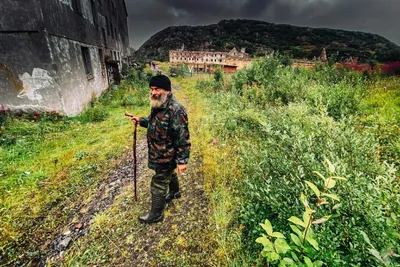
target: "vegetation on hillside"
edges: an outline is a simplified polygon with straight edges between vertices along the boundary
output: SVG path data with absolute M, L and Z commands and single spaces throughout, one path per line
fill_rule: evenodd
M 168 61 L 169 50 L 180 49 L 183 43 L 187 51 L 228 51 L 235 47 L 239 49 L 246 48 L 246 52 L 255 57 L 268 54 L 272 51 L 278 51 L 282 54 L 286 54 L 299 59 L 312 59 L 320 56 L 322 49 L 326 47 L 329 58 L 333 54 L 338 62 L 352 57 L 357 58 L 362 62 L 368 63 L 372 61 L 385 62 L 391 62 L 400 61 L 400 47 L 384 38 L 375 34 L 329 29 L 302 27 L 275 24 L 261 21 L 243 20 L 223 20 L 216 24 L 204 26 L 171 26 L 155 34 L 134 53 L 137 58 Z

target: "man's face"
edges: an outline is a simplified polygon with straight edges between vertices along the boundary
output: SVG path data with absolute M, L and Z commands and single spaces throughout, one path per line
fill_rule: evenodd
M 167 91 L 161 88 L 155 86 L 151 86 L 150 89 L 150 94 L 152 99 L 157 100 L 162 96 L 160 95 L 162 95 L 169 91 Z
M 152 107 L 157 108 L 163 105 L 165 102 L 169 93 L 169 91 L 163 89 L 155 86 L 151 86 L 150 89 L 150 103 Z

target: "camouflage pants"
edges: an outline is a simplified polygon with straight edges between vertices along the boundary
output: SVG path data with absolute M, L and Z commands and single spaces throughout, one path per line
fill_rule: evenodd
M 169 171 L 160 171 L 156 170 L 156 172 L 151 181 L 151 193 L 159 195 L 165 197 L 167 196 L 169 189 L 171 180 L 175 179 L 177 180 L 178 178 L 174 168 L 173 170 Z

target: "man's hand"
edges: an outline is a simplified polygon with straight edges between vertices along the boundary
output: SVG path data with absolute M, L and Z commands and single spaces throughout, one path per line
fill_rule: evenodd
M 125 112 L 125 116 L 131 117 L 130 118 L 133 123 L 140 123 L 140 117 L 136 116 L 134 116 L 134 115 L 127 112 Z
M 130 118 L 132 119 L 131 120 L 133 123 L 137 122 L 135 123 L 140 123 L 140 117 L 134 116 Z
M 178 164 L 177 167 L 177 171 L 179 176 L 185 175 L 184 174 L 187 169 L 187 164 Z

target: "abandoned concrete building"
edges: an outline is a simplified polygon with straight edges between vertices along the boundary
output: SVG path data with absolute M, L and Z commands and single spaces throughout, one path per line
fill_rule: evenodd
M 246 53 L 243 47 L 239 53 L 235 47 L 229 52 L 201 51 L 185 51 L 184 49 L 176 50 L 169 50 L 169 62 L 173 64 L 186 64 L 195 72 L 208 72 L 212 71 L 216 67 L 221 67 L 226 72 L 233 72 L 244 67 L 248 66 L 251 62 L 250 56 Z
M 110 84 L 113 72 L 117 71 L 117 67 L 123 58 L 130 56 L 127 19 L 128 14 L 124 0 L 32 0 L 27 2 L 23 0 L 1 0 L 0 7 L 1 16 L 0 21 L 0 106 L 14 110 L 38 110 L 55 111 L 69 115 L 75 115 L 82 111 L 93 96 L 99 96 Z

